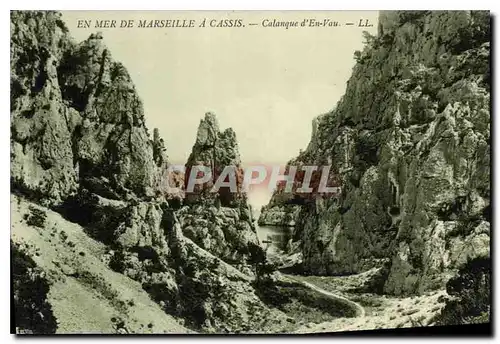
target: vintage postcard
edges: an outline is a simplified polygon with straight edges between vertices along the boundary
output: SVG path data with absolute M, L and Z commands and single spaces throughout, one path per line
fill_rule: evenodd
M 12 11 L 10 17 L 10 110 L 12 334 L 276 334 L 359 333 L 366 331 L 394 333 L 490 333 L 491 290 L 490 251 L 491 198 L 490 155 L 490 12 L 479 11 Z

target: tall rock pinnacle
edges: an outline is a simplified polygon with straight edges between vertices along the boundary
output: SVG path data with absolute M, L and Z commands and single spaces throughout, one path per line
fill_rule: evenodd
M 198 129 L 195 143 L 186 165 L 186 176 L 185 181 L 187 185 L 192 167 L 198 165 L 209 166 L 212 174 L 212 180 L 206 183 L 201 187 L 196 187 L 193 193 L 186 193 L 186 203 L 199 201 L 202 199 L 215 201 L 217 198 L 223 206 L 238 206 L 238 200 L 242 198 L 241 187 L 243 173 L 241 167 L 241 163 L 235 131 L 230 128 L 220 131 L 218 122 L 215 114 L 208 112 L 200 122 Z M 237 192 L 233 193 L 225 187 L 221 188 L 218 193 L 210 195 L 210 191 L 218 177 L 227 166 L 234 167 L 237 175 Z

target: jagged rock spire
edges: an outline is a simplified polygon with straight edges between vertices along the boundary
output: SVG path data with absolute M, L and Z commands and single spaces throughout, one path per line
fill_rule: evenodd
M 185 181 L 187 186 L 190 172 L 193 166 L 200 165 L 210 167 L 212 172 L 212 181 L 203 186 L 203 190 L 199 189 L 195 189 L 195 193 L 191 195 L 186 194 L 186 200 L 187 202 L 200 200 L 199 195 L 204 193 L 203 199 L 214 198 L 208 194 L 207 189 L 211 188 L 220 174 L 226 166 L 235 166 L 238 175 L 237 182 L 238 186 L 241 185 L 242 177 L 243 173 L 241 167 L 241 163 L 236 135 L 232 128 L 228 128 L 221 132 L 219 126 L 215 113 L 207 112 L 204 117 L 200 121 L 194 146 L 186 164 L 186 174 Z M 227 205 L 234 203 L 235 200 L 241 197 L 241 195 L 226 193 L 222 188 L 218 195 L 221 198 L 221 192 L 226 194 L 224 204 Z

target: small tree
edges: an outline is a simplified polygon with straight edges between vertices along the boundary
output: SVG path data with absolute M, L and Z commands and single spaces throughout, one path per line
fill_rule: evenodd
M 254 271 L 256 276 L 256 279 L 259 280 L 261 276 L 260 274 L 262 265 L 264 265 L 266 261 L 266 254 L 262 247 L 258 245 L 253 243 L 249 243 L 248 245 L 249 255 L 248 263 L 252 265 L 254 267 Z
M 376 44 L 377 40 L 377 37 L 371 34 L 367 31 L 363 31 L 362 33 L 365 46 L 372 47 Z
M 269 278 L 269 277 L 277 268 L 267 260 L 267 256 L 265 250 L 260 246 L 252 243 L 248 245 L 250 256 L 248 263 L 253 265 L 257 283 L 258 283 Z

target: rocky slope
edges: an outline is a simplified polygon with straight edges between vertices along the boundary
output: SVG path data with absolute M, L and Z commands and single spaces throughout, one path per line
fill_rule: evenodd
M 312 139 L 307 149 L 291 162 L 314 165 L 330 164 L 341 179 L 342 194 L 340 198 L 318 198 L 304 202 L 296 219 L 295 237 L 301 243 L 304 270 L 313 274 L 351 274 L 383 266 L 378 285 L 384 292 L 399 295 L 419 293 L 443 286 L 448 277 L 467 261 L 476 257 L 489 257 L 490 205 L 490 74 L 489 12 L 401 11 L 403 12 L 381 12 L 377 37 L 367 36 L 364 50 L 355 54 L 357 61 L 343 97 L 332 112 L 318 117 Z M 285 204 L 274 197 L 262 218 L 270 218 L 269 212 Z
M 264 304 L 257 295 L 253 285 L 253 269 L 247 262 L 258 247 L 249 209 L 244 196 L 239 194 L 234 199 L 225 195 L 196 195 L 186 201 L 186 206 L 179 211 L 182 195 L 168 195 L 163 182 L 168 164 L 163 141 L 156 129 L 151 138 L 145 125 L 142 103 L 124 66 L 113 60 L 99 33 L 78 44 L 71 39 L 59 13 L 46 11 L 30 12 L 14 11 L 11 15 L 11 181 L 13 209 L 13 252 L 21 251 L 19 269 L 28 267 L 37 273 L 30 283 L 41 283 L 44 299 L 37 303 L 42 315 L 35 319 L 21 314 L 25 328 L 18 327 L 18 331 L 30 333 L 99 332 L 137 333 L 201 331 L 205 332 L 278 331 L 288 325 L 289 318 L 283 313 Z M 231 162 L 239 165 L 234 132 L 228 130 L 215 134 L 217 141 L 214 166 Z M 203 150 L 205 129 L 202 124 L 188 165 L 209 161 L 211 155 Z M 30 308 L 31 295 L 19 293 L 16 301 L 20 309 Z M 91 310 L 97 319 L 89 319 L 85 312 Z M 205 121 L 210 126 L 216 121 L 208 115 Z M 51 320 L 47 327 L 31 325 Z
M 55 212 L 13 195 L 11 199 L 12 215 L 12 248 L 17 257 L 13 265 L 14 281 L 32 275 L 37 276 L 38 282 L 33 284 L 24 283 L 15 284 L 14 292 L 18 295 L 15 312 L 17 332 L 26 333 L 149 333 L 192 333 L 172 316 L 167 315 L 158 304 L 153 301 L 140 283 L 110 269 L 106 259 L 109 248 L 85 234 L 85 230 L 77 224 L 69 222 Z M 27 300 L 31 299 L 33 294 L 40 300 L 44 294 L 44 302 L 39 302 L 45 307 L 38 307 L 33 311 Z M 32 284 L 45 286 L 36 288 L 35 294 L 31 289 Z M 26 266 L 30 273 L 23 272 L 22 266 Z M 26 312 L 20 312 L 24 307 Z

